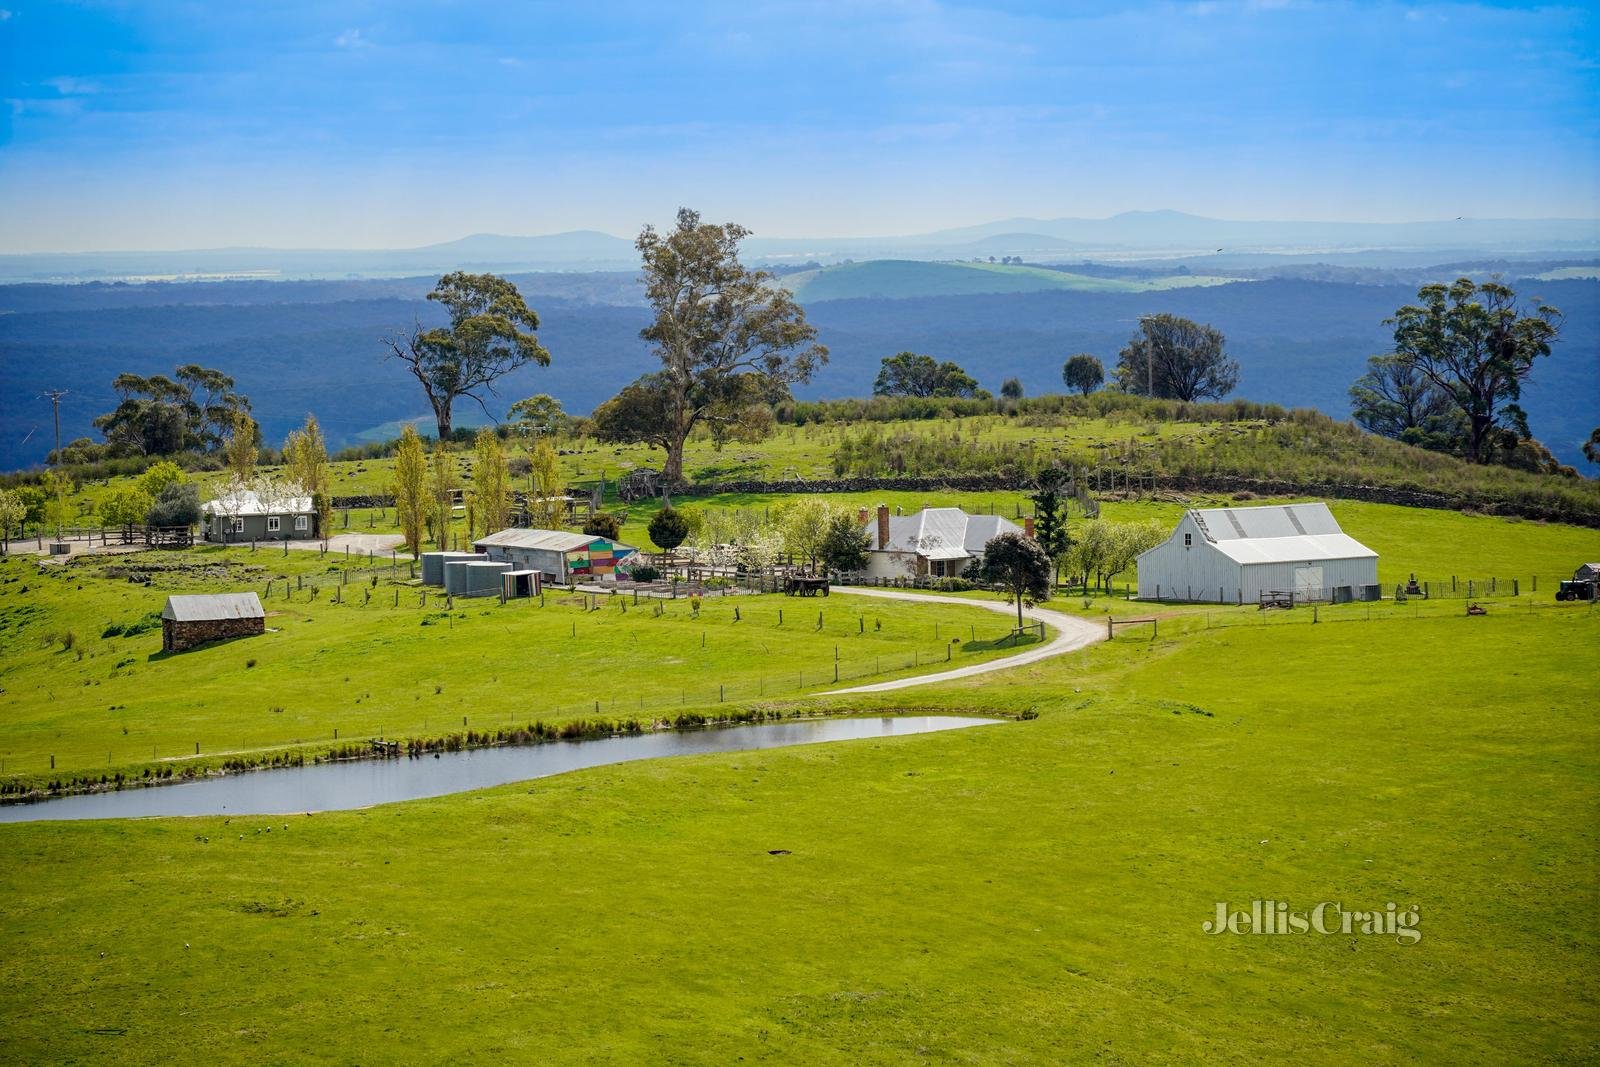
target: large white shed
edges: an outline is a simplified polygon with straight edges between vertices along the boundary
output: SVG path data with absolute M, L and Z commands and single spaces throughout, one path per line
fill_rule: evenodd
M 1377 599 L 1380 595 L 1377 576 L 1377 554 L 1343 532 L 1325 502 L 1261 507 L 1190 509 L 1168 540 L 1137 557 L 1139 597 L 1146 599 L 1234 602 L 1257 602 L 1263 593 L 1293 595 L 1296 601 Z

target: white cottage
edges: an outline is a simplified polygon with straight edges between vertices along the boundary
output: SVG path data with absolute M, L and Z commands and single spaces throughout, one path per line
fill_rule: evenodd
M 1319 600 L 1378 599 L 1377 554 L 1343 532 L 1325 502 L 1261 507 L 1190 509 L 1167 541 L 1139 555 L 1137 563 L 1139 597 L 1147 599 L 1235 602 L 1257 602 L 1263 593 L 1291 595 L 1298 601 Z
M 858 519 L 867 530 L 871 541 L 866 576 L 874 578 L 895 578 L 913 576 L 953 577 L 960 575 L 972 563 L 981 558 L 988 542 L 1001 533 L 1025 533 L 1022 528 L 999 516 L 970 515 L 958 508 L 926 508 L 911 515 L 891 517 L 888 506 L 879 504 L 875 523 L 869 523 L 867 509 L 861 509 Z

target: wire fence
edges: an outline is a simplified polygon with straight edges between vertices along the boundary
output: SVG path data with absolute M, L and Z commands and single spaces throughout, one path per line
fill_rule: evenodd
M 1491 602 L 1487 608 L 1459 597 L 1431 603 L 1417 598 L 1402 602 L 1388 601 L 1336 605 L 1311 603 L 1287 611 L 1226 611 L 1227 604 L 1217 611 L 1190 611 L 1136 619 L 1107 616 L 1107 633 L 1111 640 L 1177 638 L 1211 630 L 1248 628 L 1324 626 L 1358 623 L 1407 623 L 1445 620 L 1478 615 L 1501 618 L 1549 617 L 1550 613 L 1574 614 L 1594 611 L 1594 601 L 1576 604 L 1557 603 L 1553 598 L 1523 597 L 1515 601 L 1503 600 Z
M 553 738 L 564 724 L 581 720 L 587 737 L 678 724 L 717 721 L 724 716 L 750 722 L 749 712 L 734 706 L 811 694 L 918 671 L 954 668 L 1040 643 L 1048 635 L 1041 622 L 1010 630 L 935 622 L 909 647 L 867 655 L 849 653 L 845 643 L 853 636 L 879 632 L 867 614 L 836 614 L 832 620 L 796 605 L 773 606 L 769 603 L 756 612 L 751 604 L 736 606 L 737 622 L 751 626 L 798 627 L 836 637 L 831 656 L 774 659 L 769 669 L 726 679 L 707 678 L 689 685 L 664 686 L 644 680 L 630 688 L 620 680 L 604 695 L 542 703 L 535 698 L 505 710 L 402 714 L 398 700 L 371 709 L 350 705 L 323 715 L 275 705 L 262 709 L 270 715 L 289 715 L 288 729 L 276 737 L 230 735 L 228 729 L 204 729 L 175 748 L 169 734 L 157 741 L 131 723 L 93 743 L 94 756 L 85 761 L 80 741 L 72 758 L 59 760 L 53 753 L 0 755 L 0 795 L 13 791 L 6 776 L 57 773 L 65 780 L 106 778 L 106 785 L 116 785 L 118 769 L 156 765 L 155 778 L 184 776 L 183 765 L 221 757 L 225 766 L 274 766 L 304 762 L 303 745 L 355 746 L 346 756 L 380 739 L 420 742 L 422 750 Z M 676 621 L 692 623 L 699 615 L 685 602 L 643 602 L 639 610 L 679 615 Z M 725 618 L 698 634 L 699 648 L 714 648 Z M 591 641 L 595 632 L 574 620 L 566 640 Z M 538 611 L 538 599 L 504 604 L 507 612 Z M 563 600 L 594 603 L 594 597 L 570 596 Z M 619 601 L 608 610 L 633 612 Z M 436 697 L 445 686 L 426 685 Z M 142 772 L 129 780 L 150 781 Z

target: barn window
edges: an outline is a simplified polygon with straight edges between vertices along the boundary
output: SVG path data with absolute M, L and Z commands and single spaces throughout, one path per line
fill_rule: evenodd
M 299 515 L 295 517 L 294 529 L 298 531 L 305 531 L 308 527 L 308 517 L 304 515 Z
M 267 519 L 267 528 L 268 532 L 279 532 L 281 528 L 281 520 L 279 516 L 269 516 Z
M 1186 532 L 1184 536 L 1185 543 L 1185 547 L 1187 548 L 1192 546 L 1192 534 Z

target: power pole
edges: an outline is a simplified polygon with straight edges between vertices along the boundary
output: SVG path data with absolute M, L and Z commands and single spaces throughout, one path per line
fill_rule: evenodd
M 41 394 L 41 398 L 50 398 L 53 406 L 55 449 L 55 467 L 59 469 L 62 459 L 59 414 L 59 404 L 62 397 L 69 394 L 67 389 L 53 389 Z M 56 530 L 56 542 L 60 542 L 62 537 L 61 528 L 61 517 L 64 505 L 62 498 L 61 487 L 58 481 L 57 489 Z

